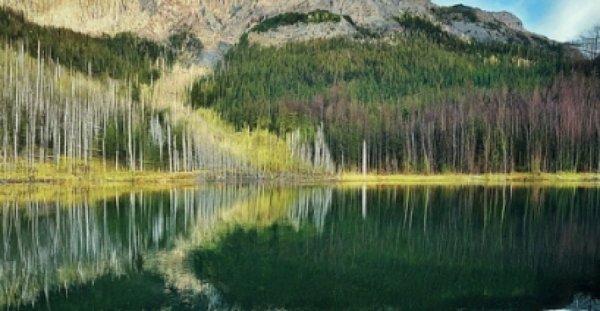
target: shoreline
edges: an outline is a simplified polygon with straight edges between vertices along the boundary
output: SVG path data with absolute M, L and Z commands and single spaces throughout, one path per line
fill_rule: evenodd
M 525 173 L 513 172 L 511 173 L 467 174 L 456 174 L 452 173 L 442 174 L 432 174 L 428 175 L 420 174 L 409 174 L 387 175 L 368 174 L 365 176 L 361 174 L 352 173 L 348 173 L 341 175 L 340 182 L 347 184 L 376 184 L 383 185 L 387 184 L 408 185 L 488 185 L 550 185 L 595 185 L 600 187 L 600 173 L 573 173 L 569 172 L 549 173 Z
M 360 184 L 399 185 L 469 185 L 544 184 L 548 185 L 557 184 L 584 184 L 600 186 L 600 173 L 573 173 L 569 172 L 551 173 L 523 173 L 457 174 L 452 173 L 430 174 L 362 174 L 349 172 L 336 175 L 275 173 L 266 175 L 246 174 L 216 174 L 208 171 L 186 172 L 172 172 L 150 171 L 140 172 L 124 171 L 92 172 L 79 174 L 56 171 L 45 171 L 41 173 L 28 174 L 20 172 L 0 172 L 0 185 L 59 185 L 66 186 L 91 187 L 101 185 L 154 186 L 158 185 L 169 186 L 192 186 L 209 183 L 230 182 L 270 182 L 282 184 L 311 184 L 334 183 L 344 185 Z
M 67 202 L 80 201 L 87 198 L 92 200 L 121 195 L 138 191 L 166 191 L 178 188 L 193 188 L 215 184 L 234 183 L 257 184 L 270 184 L 276 186 L 296 185 L 301 186 L 316 186 L 331 185 L 350 188 L 388 186 L 407 186 L 411 187 L 426 186 L 456 187 L 469 186 L 498 187 L 502 186 L 519 187 L 577 187 L 600 188 L 600 173 L 548 173 L 472 174 L 443 174 L 421 175 L 414 174 L 400 175 L 386 175 L 347 173 L 336 175 L 304 175 L 282 174 L 265 176 L 247 175 L 229 175 L 227 179 L 207 171 L 187 173 L 152 172 L 132 172 L 120 171 L 103 174 L 94 173 L 78 176 L 67 174 L 58 174 L 54 177 L 34 175 L 15 178 L 8 180 L 4 174 L 0 174 L 0 201 L 13 200 L 22 201 L 39 200 L 59 200 Z

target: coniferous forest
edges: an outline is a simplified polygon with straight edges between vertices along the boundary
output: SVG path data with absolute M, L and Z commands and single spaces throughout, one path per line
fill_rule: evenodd
M 368 168 L 383 173 L 433 173 L 446 172 L 477 173 L 525 171 L 529 172 L 584 171 L 600 171 L 600 83 L 591 63 L 579 59 L 564 46 L 529 42 L 490 44 L 463 41 L 452 37 L 430 22 L 421 18 L 405 15 L 397 19 L 408 30 L 392 39 L 380 40 L 364 36 L 348 39 L 318 40 L 301 43 L 289 43 L 281 48 L 256 46 L 243 37 L 239 44 L 228 53 L 213 75 L 197 81 L 190 94 L 193 107 L 212 107 L 238 127 L 267 128 L 281 136 L 300 127 L 309 137 L 313 128 L 322 124 L 334 160 L 340 170 L 359 169 L 363 158 L 363 140 L 368 144 Z
M 191 49 L 202 50 L 202 41 L 185 30 L 175 32 L 163 43 L 140 38 L 126 33 L 109 36 L 95 37 L 59 28 L 40 26 L 27 21 L 22 14 L 1 7 L 0 12 L 0 86 L 0 165 L 4 173 L 26 172 L 26 176 L 35 176 L 42 165 L 49 165 L 59 172 L 86 175 L 92 169 L 103 171 L 149 171 L 184 172 L 207 170 L 215 174 L 302 171 L 311 169 L 311 163 L 286 157 L 291 146 L 264 131 L 238 134 L 208 111 L 196 113 L 178 110 L 177 103 L 163 102 L 163 95 L 157 94 L 154 84 L 174 63 L 180 55 Z M 299 141 L 296 147 L 302 149 L 304 142 Z
M 156 42 L 126 33 L 94 37 L 65 29 L 41 26 L 27 21 L 22 14 L 3 8 L 0 12 L 0 40 L 3 44 L 1 68 L 3 76 L 2 93 L 1 145 L 4 168 L 23 159 L 32 168 L 36 160 L 41 163 L 53 161 L 59 165 L 62 158 L 78 161 L 101 159 L 104 166 L 139 170 L 145 167 L 171 171 L 186 171 L 218 167 L 246 171 L 299 171 L 311 167 L 329 172 L 359 170 L 365 161 L 369 170 L 381 173 L 433 173 L 562 172 L 566 171 L 595 172 L 600 170 L 600 77 L 598 60 L 584 60 L 568 46 L 525 37 L 507 43 L 481 43 L 459 39 L 427 19 L 407 14 L 397 17 L 396 22 L 405 30 L 385 38 L 368 31 L 358 31 L 355 37 L 292 42 L 276 47 L 257 46 L 246 33 L 210 74 L 196 81 L 189 91 L 190 108 L 216 112 L 240 134 L 253 132 L 269 152 L 253 150 L 251 155 L 232 146 L 222 147 L 227 139 L 216 129 L 209 141 L 198 132 L 202 117 L 193 122 L 177 120 L 152 96 L 152 85 L 177 62 L 178 57 L 187 50 L 201 51 L 203 44 L 195 35 L 185 30 L 174 32 L 165 42 Z M 355 26 L 352 18 L 318 10 L 306 14 L 288 13 L 266 19 L 247 31 L 263 33 L 284 25 L 303 23 L 338 23 L 344 20 Z M 473 12 L 461 10 L 437 14 L 469 14 Z M 260 138 L 266 130 L 268 139 Z

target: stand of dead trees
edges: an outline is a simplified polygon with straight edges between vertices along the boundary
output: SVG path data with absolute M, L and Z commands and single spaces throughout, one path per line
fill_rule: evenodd
M 13 46 L 7 45 L 0 50 L 0 153 L 2 171 L 21 171 L 34 172 L 39 163 L 54 163 L 58 169 L 79 173 L 89 171 L 94 160 L 97 166 L 100 158 L 103 170 L 114 168 L 138 171 L 150 169 L 177 172 L 195 171 L 201 169 L 232 170 L 247 166 L 219 148 L 215 143 L 195 134 L 192 127 L 181 121 L 175 122 L 171 120 L 169 112 L 155 108 L 151 99 L 139 95 L 139 85 L 133 82 L 128 83 L 112 80 L 94 80 L 87 74 L 78 73 L 48 60 L 38 48 L 38 58 L 28 57 L 24 43 L 18 43 Z

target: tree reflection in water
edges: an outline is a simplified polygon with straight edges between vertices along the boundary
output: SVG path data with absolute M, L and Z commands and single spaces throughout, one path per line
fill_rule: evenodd
M 156 193 L 136 192 L 123 196 L 75 202 L 59 201 L 13 200 L 0 203 L 2 255 L 0 265 L 0 307 L 30 306 L 57 309 L 76 309 L 83 304 L 100 309 L 157 309 L 168 307 L 180 309 L 241 307 L 246 308 L 281 307 L 295 309 L 398 307 L 414 308 L 536 308 L 569 304 L 575 292 L 598 293 L 600 245 L 600 189 L 566 188 L 458 187 L 365 187 L 357 188 L 213 185 L 192 189 L 182 189 Z
M 219 235 L 218 243 L 204 245 L 194 252 L 195 271 L 198 277 L 215 284 L 226 300 L 244 308 L 335 309 L 357 308 L 444 309 L 466 308 L 471 309 L 505 308 L 512 309 L 535 309 L 564 306 L 571 302 L 576 291 L 599 293 L 600 225 L 600 189 L 480 187 L 380 187 L 368 189 L 366 196 L 361 188 L 333 190 L 323 225 L 281 221 L 266 227 L 230 226 L 226 232 Z M 321 214 L 319 205 L 301 209 Z

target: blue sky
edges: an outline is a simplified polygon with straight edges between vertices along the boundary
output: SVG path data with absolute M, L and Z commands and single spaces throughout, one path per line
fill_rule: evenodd
M 559 41 L 568 41 L 574 39 L 580 34 L 591 27 L 595 24 L 600 23 L 600 0 L 431 0 L 438 5 L 452 5 L 461 3 L 466 5 L 478 7 L 485 10 L 496 11 L 505 10 L 515 14 L 524 21 L 525 27 L 529 30 Z

